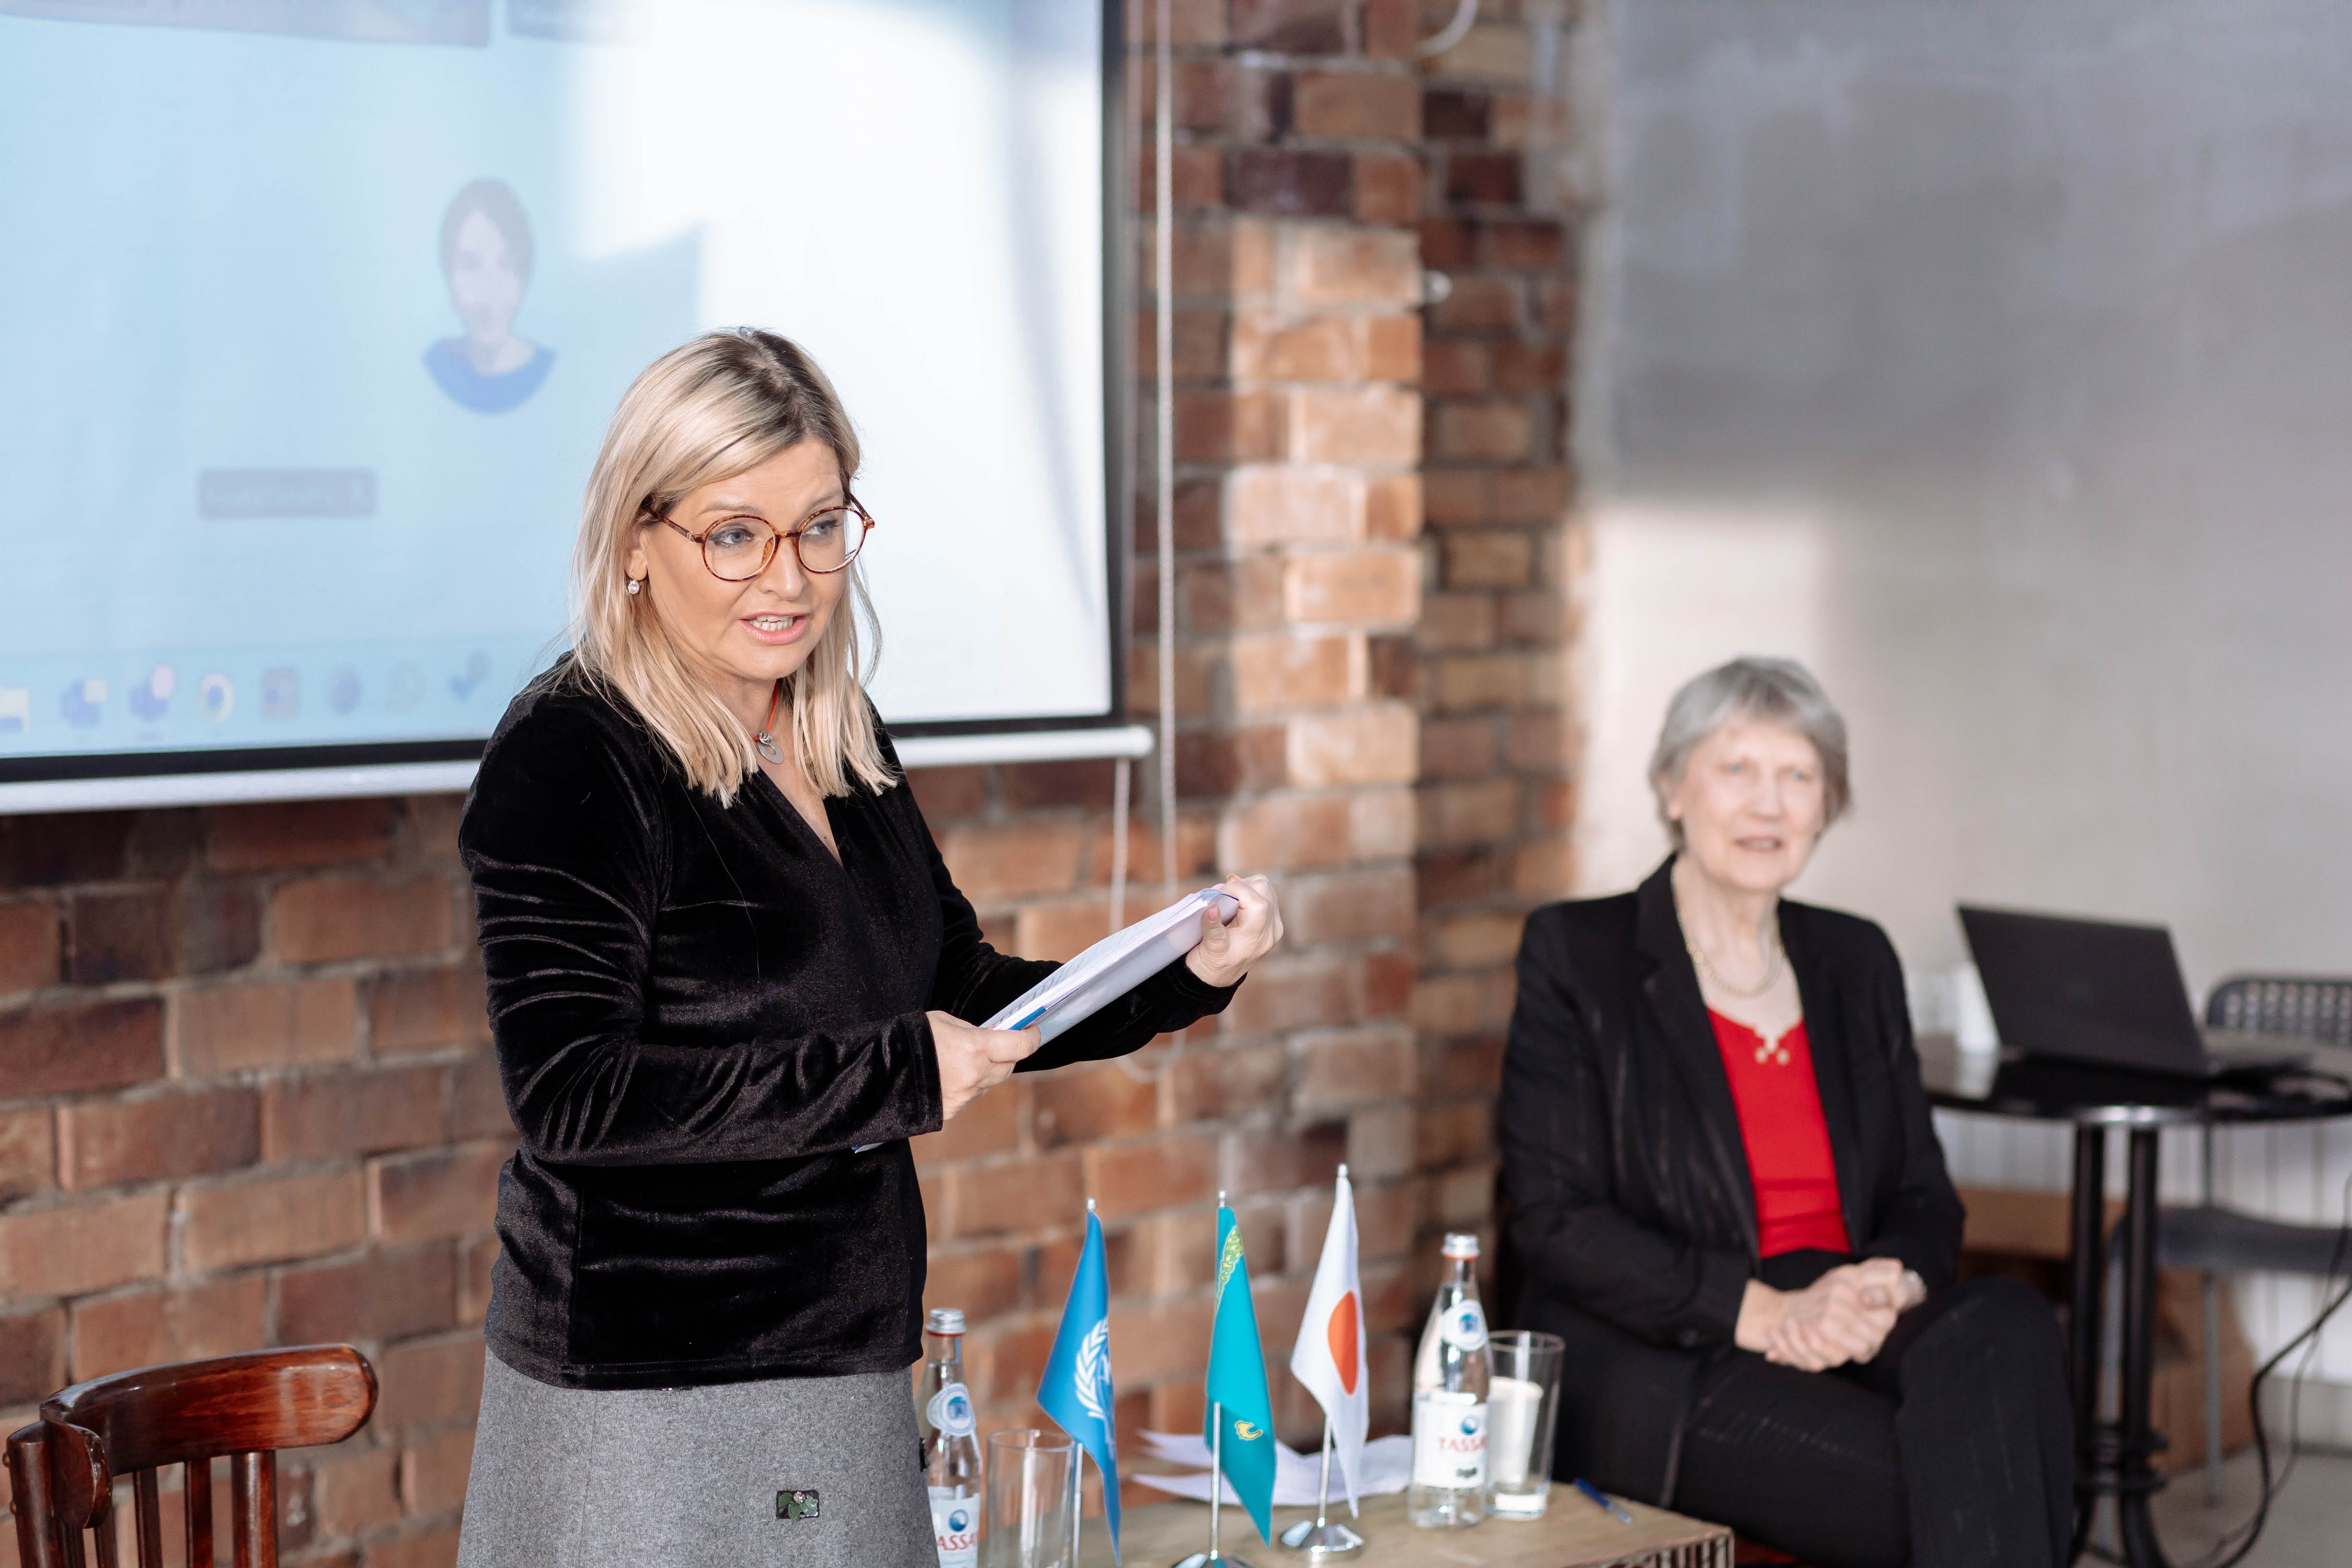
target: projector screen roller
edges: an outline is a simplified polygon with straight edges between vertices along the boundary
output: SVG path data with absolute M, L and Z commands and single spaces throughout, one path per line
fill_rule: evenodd
M 856 493 L 878 524 L 861 561 L 884 632 L 874 698 L 904 732 L 1097 723 L 1117 717 L 1111 497 L 1119 489 L 1106 390 L 1106 10 L 1093 0 L 0 0 L 0 167 L 7 168 L 10 244 L 0 247 L 0 522 L 14 590 L 0 623 L 0 781 L 474 754 L 519 686 L 562 649 L 570 555 L 589 466 L 621 392 L 651 358 L 705 328 L 753 323 L 798 340 L 834 377 L 865 446 Z

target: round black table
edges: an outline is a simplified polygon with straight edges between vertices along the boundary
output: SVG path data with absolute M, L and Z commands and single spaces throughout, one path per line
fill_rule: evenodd
M 2313 1047 L 2310 1071 L 2270 1079 L 2197 1081 L 2020 1058 L 2016 1053 L 1959 1053 L 1948 1039 L 1921 1039 L 1922 1073 L 1933 1105 L 1954 1110 L 2074 1124 L 2074 1133 L 2070 1247 L 2069 1363 L 2079 1457 L 2074 1555 L 2081 1555 L 2102 1497 L 2115 1497 L 2121 1558 L 2134 1568 L 2165 1568 L 2149 1515 L 2148 1500 L 2167 1483 L 2150 1461 L 2166 1441 L 2149 1424 L 2154 1354 L 2159 1131 L 2167 1126 L 2288 1122 L 2352 1115 L 2352 1099 L 2340 1079 L 2352 1077 L 2352 1051 Z M 2107 1131 L 2116 1126 L 2128 1132 L 2126 1208 L 2122 1219 L 2123 1250 L 2118 1421 L 2101 1421 L 2098 1400 L 2102 1344 L 2103 1219 Z

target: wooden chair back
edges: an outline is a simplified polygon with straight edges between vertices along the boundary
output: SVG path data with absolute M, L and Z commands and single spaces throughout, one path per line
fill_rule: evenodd
M 100 1377 L 68 1387 L 42 1404 L 39 1421 L 10 1436 L 6 1448 L 22 1568 L 87 1568 L 81 1533 L 93 1531 L 98 1568 L 119 1568 L 116 1514 L 122 1479 L 129 1479 L 138 1568 L 163 1568 L 158 1468 L 177 1463 L 185 1467 L 186 1568 L 214 1568 L 212 1460 L 230 1460 L 232 1545 L 236 1568 L 275 1568 L 277 1561 L 276 1451 L 340 1442 L 363 1426 L 378 1397 L 375 1373 L 366 1358 L 349 1345 L 314 1345 L 156 1366 Z

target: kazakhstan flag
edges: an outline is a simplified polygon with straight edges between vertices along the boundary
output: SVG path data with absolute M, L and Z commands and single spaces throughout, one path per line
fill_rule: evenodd
M 1276 1452 L 1266 1376 L 1242 1244 L 1232 1211 L 1221 1204 L 1218 1215 L 1220 1241 L 1214 1321 L 1205 1393 L 1212 1408 L 1202 1436 L 1217 1449 L 1217 1419 L 1223 1420 L 1220 1455 L 1223 1471 L 1265 1539 L 1270 1544 L 1270 1512 L 1276 1469 Z

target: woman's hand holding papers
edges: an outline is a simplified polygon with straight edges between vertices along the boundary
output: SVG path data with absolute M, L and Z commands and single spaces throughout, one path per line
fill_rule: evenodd
M 1015 1030 L 985 1029 L 968 1024 L 948 1013 L 933 1010 L 926 1014 L 930 1024 L 942 1094 L 943 1121 L 950 1121 L 976 1099 L 1011 1076 L 1016 1064 L 1039 1048 L 1042 1037 L 1035 1027 Z
M 1194 975 L 1208 984 L 1223 987 L 1238 984 L 1255 963 L 1279 943 L 1284 931 L 1275 893 L 1267 878 L 1259 876 L 1228 878 L 1218 889 L 1233 897 L 1240 907 L 1229 923 L 1220 923 L 1214 910 L 1203 910 L 1202 940 L 1186 954 L 1185 963 Z

